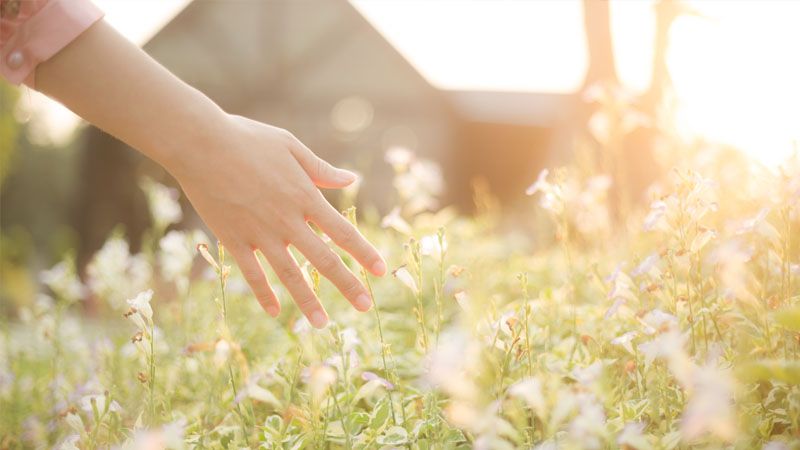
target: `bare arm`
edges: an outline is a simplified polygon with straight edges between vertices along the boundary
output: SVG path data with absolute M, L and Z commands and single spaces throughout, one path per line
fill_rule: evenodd
M 377 251 L 324 198 L 317 187 L 340 188 L 351 184 L 356 178 L 351 172 L 336 168 L 319 158 L 287 131 L 224 112 L 202 93 L 184 83 L 101 20 L 95 24 L 51 59 L 39 65 L 36 72 L 37 89 L 59 101 L 90 122 L 125 142 L 165 167 L 178 181 L 200 215 L 235 258 L 254 293 L 266 311 L 275 317 L 281 308 L 253 251 L 261 251 L 311 323 L 319 328 L 327 322 L 327 315 L 305 280 L 287 247 L 293 245 L 332 282 L 357 309 L 365 311 L 372 306 L 367 291 L 336 254 L 309 228 L 307 221 L 314 222 L 340 246 L 376 276 L 385 273 L 386 267 Z

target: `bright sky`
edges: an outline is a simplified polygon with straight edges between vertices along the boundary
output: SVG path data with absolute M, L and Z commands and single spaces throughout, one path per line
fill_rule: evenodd
M 681 105 L 679 121 L 686 133 L 698 133 L 742 147 L 766 163 L 775 163 L 791 151 L 793 141 L 800 140 L 800 60 L 800 28 L 795 24 L 800 14 L 800 1 L 774 0 L 689 1 L 705 18 L 682 18 L 674 25 L 669 63 Z M 471 0 L 350 0 L 367 18 L 432 84 L 444 89 L 472 89 L 514 91 L 570 92 L 580 85 L 587 64 L 580 0 L 479 1 Z M 649 83 L 654 23 L 652 0 L 612 0 L 612 29 L 619 75 L 626 86 L 639 91 Z M 141 45 L 187 4 L 190 0 L 94 0 L 106 13 L 107 20 L 129 38 Z M 48 135 L 57 140 L 67 137 L 78 121 L 67 111 L 33 94 L 28 102 L 38 117 L 46 117 Z

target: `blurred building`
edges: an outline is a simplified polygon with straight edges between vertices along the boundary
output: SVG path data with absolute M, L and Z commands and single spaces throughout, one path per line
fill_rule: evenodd
M 391 168 L 382 160 L 386 148 L 404 146 L 420 155 L 438 161 L 443 168 L 448 190 L 444 201 L 471 209 L 471 179 L 483 177 L 500 200 L 511 201 L 519 197 L 543 165 L 555 122 L 564 111 L 567 97 L 555 94 L 510 93 L 438 90 L 416 71 L 352 5 L 345 1 L 246 0 L 227 2 L 197 0 L 187 6 L 145 46 L 147 52 L 187 82 L 204 92 L 228 111 L 291 130 L 316 153 L 335 164 L 365 173 L 361 201 L 385 209 L 391 199 Z M 96 248 L 116 221 L 126 223 L 132 237 L 146 218 L 141 199 L 128 201 L 141 173 L 155 170 L 136 153 L 95 129 L 87 135 L 84 168 L 83 206 L 78 215 L 78 229 L 89 241 L 85 250 Z

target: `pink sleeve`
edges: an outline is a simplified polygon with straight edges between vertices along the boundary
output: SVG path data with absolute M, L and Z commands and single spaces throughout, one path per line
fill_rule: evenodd
M 31 87 L 34 86 L 35 69 L 38 64 L 49 59 L 66 46 L 90 26 L 103 17 L 103 12 L 88 0 L 0 0 L 2 15 L 0 19 L 0 74 L 14 84 L 24 83 Z

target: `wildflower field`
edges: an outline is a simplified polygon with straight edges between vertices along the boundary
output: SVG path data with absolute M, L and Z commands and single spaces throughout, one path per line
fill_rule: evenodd
M 711 146 L 688 153 L 647 192 L 648 203 L 623 202 L 610 176 L 571 166 L 544 171 L 529 189 L 528 208 L 537 213 L 527 229 L 508 229 L 490 198 L 476 198 L 478 213 L 472 218 L 430 208 L 437 187 L 432 164 L 400 151 L 386 156 L 396 169 L 397 208 L 383 218 L 365 209 L 358 226 L 383 253 L 394 273 L 381 279 L 368 276 L 343 255 L 354 271 L 366 280 L 376 302 L 369 313 L 358 313 L 306 263 L 303 268 L 333 320 L 324 330 L 313 330 L 281 290 L 284 311 L 276 321 L 263 312 L 221 246 L 203 232 L 172 229 L 181 216 L 174 191 L 153 182 L 144 183 L 154 220 L 140 253 L 132 253 L 122 233 L 112 234 L 80 278 L 71 257 L 39 275 L 43 293 L 2 322 L 0 348 L 0 448 L 251 448 L 280 449 L 615 448 L 642 449 L 703 448 L 798 448 L 800 439 L 800 257 L 800 162 L 793 160 L 769 170 Z

